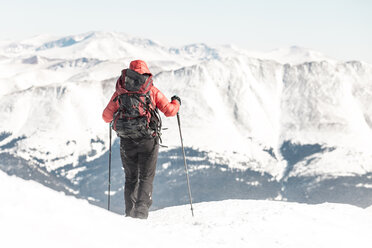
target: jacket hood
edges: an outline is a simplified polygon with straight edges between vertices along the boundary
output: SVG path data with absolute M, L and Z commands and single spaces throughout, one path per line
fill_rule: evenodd
M 152 75 L 151 74 L 145 62 L 141 60 L 133 60 L 135 61 L 131 61 L 129 69 L 130 69 L 137 72 L 137 73 L 144 74 L 148 74 Z
M 116 91 L 118 95 L 125 94 L 129 92 L 146 93 L 152 87 L 149 87 L 153 85 L 152 76 L 145 62 L 140 60 L 135 60 L 130 63 L 130 68 L 122 70 L 121 75 L 118 79 L 116 85 Z

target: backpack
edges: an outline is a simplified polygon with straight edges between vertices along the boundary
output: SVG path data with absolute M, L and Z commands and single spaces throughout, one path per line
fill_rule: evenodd
M 119 102 L 119 109 L 114 115 L 113 129 L 117 132 L 117 135 L 123 138 L 136 139 L 148 139 L 158 137 L 160 138 L 161 120 L 158 110 L 151 101 L 150 95 L 151 91 L 150 91 L 152 84 L 153 86 L 152 76 L 147 74 L 140 74 L 132 70 L 128 69 L 123 71 L 121 78 L 119 78 L 121 85 L 120 94 L 113 100 Z

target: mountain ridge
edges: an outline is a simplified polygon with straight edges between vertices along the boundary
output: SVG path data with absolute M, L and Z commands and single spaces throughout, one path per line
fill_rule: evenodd
M 194 161 L 194 176 L 213 175 L 207 182 L 213 185 L 214 178 L 222 178 L 226 184 L 237 187 L 237 191 L 222 189 L 217 185 L 211 195 L 219 199 L 226 199 L 230 193 L 240 197 L 264 199 L 277 198 L 312 203 L 327 201 L 327 194 L 313 191 L 314 187 L 328 191 L 332 190 L 329 182 L 336 184 L 339 191 L 347 180 L 350 192 L 357 192 L 363 199 L 355 199 L 337 192 L 330 199 L 337 202 L 345 202 L 365 206 L 372 204 L 372 190 L 366 186 L 372 183 L 372 153 L 368 148 L 372 143 L 371 131 L 372 109 L 368 103 L 372 96 L 372 65 L 362 62 L 336 62 L 316 54 L 320 60 L 301 63 L 281 63 L 273 60 L 250 57 L 248 51 L 232 47 L 221 48 L 195 44 L 174 50 L 145 39 L 128 38 L 120 40 L 125 35 L 113 33 L 92 33 L 80 34 L 80 41 L 64 47 L 54 47 L 36 52 L 37 40 L 32 41 L 33 50 L 10 52 L 2 45 L 0 53 L 9 58 L 0 62 L 0 155 L 4 160 L 0 165 L 0 169 L 29 178 L 18 169 L 11 168 L 12 161 L 21 161 L 23 168 L 38 166 L 65 187 L 67 192 L 77 192 L 77 196 L 90 199 L 93 204 L 101 205 L 105 197 L 83 185 L 84 177 L 107 176 L 103 164 L 107 164 L 108 128 L 101 118 L 102 111 L 114 90 L 116 79 L 125 65 L 122 63 L 142 56 L 154 73 L 154 84 L 168 97 L 175 94 L 180 95 L 183 103 L 180 112 L 184 136 L 184 142 L 189 152 L 188 163 Z M 174 118 L 163 118 L 164 127 L 168 127 L 163 136 L 164 143 L 170 147 L 161 151 L 164 155 L 158 165 L 167 167 L 158 178 L 170 182 L 167 172 L 180 176 L 182 172 L 173 166 L 180 162 L 170 159 L 179 147 L 177 123 Z M 23 63 L 26 58 L 46 58 L 42 63 Z M 294 47 L 296 54 L 302 59 L 308 59 L 301 49 Z M 115 179 L 122 180 L 120 165 L 116 170 Z M 56 70 L 50 67 L 57 63 L 67 64 Z M 199 202 L 206 195 L 200 192 L 195 196 Z M 120 56 L 112 54 L 119 47 L 123 47 Z M 179 190 L 182 181 L 171 186 Z M 101 192 L 105 182 L 101 181 L 102 186 L 94 189 Z M 207 184 L 199 184 L 207 192 Z M 93 185 L 93 181 L 86 180 L 86 184 Z M 39 180 L 47 184 L 44 179 L 40 175 Z M 156 206 L 164 207 L 170 202 Z M 256 195 L 251 188 L 261 193 Z M 180 201 L 173 197 L 174 204 Z M 91 58 L 87 54 L 98 54 Z

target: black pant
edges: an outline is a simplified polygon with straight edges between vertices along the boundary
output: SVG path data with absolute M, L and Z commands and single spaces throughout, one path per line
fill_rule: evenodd
M 158 138 L 152 139 L 133 140 L 121 138 L 120 143 L 120 152 L 125 174 L 125 186 L 124 190 L 125 202 L 125 210 L 126 216 L 141 218 L 148 218 L 148 211 L 152 203 L 152 198 L 153 182 L 155 175 L 159 147 Z

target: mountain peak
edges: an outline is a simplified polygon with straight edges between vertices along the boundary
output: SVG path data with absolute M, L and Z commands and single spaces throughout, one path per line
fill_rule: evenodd
M 288 47 L 282 48 L 278 48 L 262 54 L 262 56 L 268 59 L 272 59 L 284 64 L 288 63 L 291 64 L 300 64 L 305 62 L 320 61 L 327 61 L 332 62 L 336 61 L 332 59 L 319 52 L 303 47 L 295 45 L 293 45 Z

